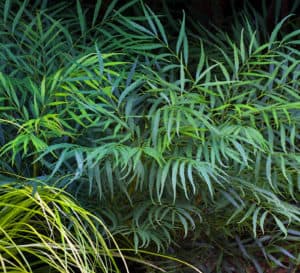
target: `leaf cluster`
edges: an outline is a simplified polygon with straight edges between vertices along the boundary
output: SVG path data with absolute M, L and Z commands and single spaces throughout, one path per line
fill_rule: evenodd
M 101 13 L 101 1 L 97 1 L 94 11 L 88 10 L 78 0 L 73 8 L 63 1 L 49 8 L 46 1 L 35 1 L 35 13 L 26 3 L 3 1 L 0 15 L 1 39 L 0 110 L 1 172 L 62 187 L 73 193 L 84 205 L 99 215 L 110 227 L 113 233 L 128 237 L 130 247 L 164 250 L 190 236 L 216 256 L 213 263 L 202 254 L 208 272 L 230 272 L 231 264 L 223 257 L 233 256 L 232 247 L 241 254 L 239 261 L 251 262 L 261 272 L 260 257 L 264 258 L 271 265 L 296 267 L 298 261 L 300 212 L 298 206 L 300 185 L 299 124 L 300 119 L 299 102 L 299 29 L 285 33 L 280 30 L 292 17 L 287 17 L 279 22 L 270 35 L 260 36 L 255 24 L 246 16 L 239 16 L 232 35 L 219 30 L 214 34 L 202 28 L 199 33 L 191 33 L 186 27 L 186 14 L 178 24 L 178 34 L 175 38 L 164 25 L 164 17 L 156 14 L 148 7 L 139 2 L 142 13 L 135 16 L 125 16 L 124 11 L 139 1 L 131 1 L 114 11 L 117 1 L 112 1 L 105 11 Z

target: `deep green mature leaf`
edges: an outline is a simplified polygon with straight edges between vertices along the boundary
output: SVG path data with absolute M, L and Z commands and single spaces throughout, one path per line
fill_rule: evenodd
M 287 42 L 291 42 L 291 43 L 296 40 L 291 38 L 293 38 L 299 36 L 300 32 L 300 30 L 298 29 L 296 30 L 295 30 L 285 35 L 282 40 L 283 43 Z
M 11 5 L 11 0 L 5 0 L 4 10 L 3 17 L 4 24 L 6 24 L 10 9 Z
M 157 182 L 159 184 L 156 184 L 160 187 L 159 196 L 158 195 L 159 199 L 160 199 L 164 191 L 165 185 L 166 182 L 169 175 L 169 170 L 171 165 L 171 161 L 168 161 L 163 167 L 161 173 L 160 181 L 159 179 Z
M 153 12 L 148 6 L 147 8 L 149 12 L 153 18 L 159 31 L 165 45 L 168 46 L 168 42 L 167 35 L 163 26 L 157 15 L 153 13 Z
M 11 29 L 12 33 L 14 33 L 17 25 L 18 24 L 20 23 L 20 20 L 28 3 L 28 0 L 25 0 L 19 8 L 17 13 L 16 14 L 12 24 L 12 28 Z M 8 7 L 7 6 L 5 12 L 7 12 Z
M 185 13 L 183 10 L 183 16 L 181 24 L 181 26 L 179 34 L 176 45 L 176 53 L 179 57 L 179 51 L 185 38 L 186 38 L 185 21 Z
M 95 5 L 93 16 L 92 23 L 92 27 L 94 27 L 96 23 L 97 18 L 98 19 L 100 8 L 101 10 L 102 4 L 102 0 L 97 0 L 96 4 Z
M 119 0 L 112 0 L 106 9 L 105 13 L 104 14 L 102 19 L 102 23 L 110 16 L 112 12 Z
M 141 86 L 144 81 L 143 79 L 138 79 L 138 80 L 134 82 L 125 88 L 125 89 L 121 94 L 118 100 L 118 106 L 120 106 L 125 98 L 127 96 L 131 93 L 129 92 L 136 91 L 136 88 L 137 90 L 139 86 Z
M 185 87 L 186 77 L 185 79 L 184 65 L 182 61 L 182 54 L 180 57 L 181 66 L 180 64 L 180 89 L 183 94 Z
M 145 4 L 144 6 L 142 2 L 142 8 L 148 23 L 153 33 L 157 36 L 158 36 L 158 34 L 157 27 L 155 26 L 153 13 L 151 14 L 150 15 L 151 9 L 149 12 L 149 7 L 145 7 Z
M 99 73 L 100 78 L 102 78 L 104 70 L 104 64 L 102 56 L 100 51 L 97 45 L 95 45 L 97 55 L 99 66 L 99 71 L 100 75 Z
M 160 121 L 160 118 L 161 112 L 159 109 L 155 114 L 152 120 L 152 130 L 151 128 L 152 143 L 156 146 L 158 143 L 159 129 L 160 123 L 159 125 Z
M 256 204 L 252 204 L 242 218 L 238 223 L 242 223 L 243 222 L 248 218 L 250 217 L 253 212 L 254 212 L 256 208 Z M 254 233 L 254 230 L 253 231 Z
M 277 36 L 284 23 L 293 15 L 289 15 L 285 17 L 275 26 L 275 27 L 271 34 L 269 42 L 269 50 L 273 45 L 273 44 L 277 38 Z
M 197 80 L 199 78 L 200 74 L 204 67 L 205 61 L 205 53 L 204 49 L 203 42 L 204 41 L 200 40 L 200 52 L 199 56 L 200 54 L 199 61 L 197 67 L 195 78 Z

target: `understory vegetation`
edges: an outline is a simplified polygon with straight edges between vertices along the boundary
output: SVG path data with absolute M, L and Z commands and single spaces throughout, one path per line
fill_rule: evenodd
M 92 272 L 128 272 L 127 262 L 138 272 L 201 272 L 206 273 L 255 272 L 262 273 L 271 268 L 285 268 L 286 272 L 296 272 L 300 264 L 300 133 L 300 48 L 300 34 L 298 17 L 292 15 L 282 18 L 275 16 L 275 27 L 268 32 L 266 18 L 247 3 L 241 12 L 234 13 L 231 26 L 225 29 L 207 28 L 192 20 L 183 11 L 181 20 L 174 19 L 166 4 L 161 13 L 155 13 L 140 0 L 134 0 L 121 4 L 117 1 L 97 1 L 91 7 L 79 1 L 18 1 L 2 0 L 0 5 L 0 266 L 3 272 Z M 291 12 L 299 6 L 296 0 Z

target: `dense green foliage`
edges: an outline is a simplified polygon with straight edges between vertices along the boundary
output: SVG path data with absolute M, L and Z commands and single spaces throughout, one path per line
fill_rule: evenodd
M 294 268 L 300 263 L 299 249 L 300 243 L 300 211 L 298 205 L 300 186 L 299 128 L 300 124 L 299 81 L 300 32 L 291 16 L 278 22 L 270 35 L 258 27 L 264 24 L 263 20 L 252 20 L 260 16 L 252 11 L 236 16 L 231 33 L 216 29 L 213 34 L 198 25 L 198 33 L 188 31 L 185 13 L 179 23 L 166 11 L 167 16 L 156 15 L 139 1 L 129 1 L 125 6 L 117 6 L 117 0 L 104 7 L 99 0 L 93 9 L 87 9 L 77 1 L 75 6 L 61 1 L 48 7 L 47 1 L 36 1 L 29 6 L 27 1 L 0 1 L 0 49 L 0 140 L 1 146 L 0 172 L 7 177 L 17 177 L 35 185 L 41 183 L 66 189 L 74 195 L 82 205 L 100 217 L 116 237 L 127 238 L 129 243 L 123 241 L 123 247 L 174 252 L 184 257 L 182 239 L 187 238 L 187 250 L 194 253 L 193 263 L 205 272 L 244 272 L 250 263 L 261 273 L 265 264 Z M 142 12 L 130 17 L 125 12 L 137 4 Z M 288 31 L 281 31 L 287 25 Z

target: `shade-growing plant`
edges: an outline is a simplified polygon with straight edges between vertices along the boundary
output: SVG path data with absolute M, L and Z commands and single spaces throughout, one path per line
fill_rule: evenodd
M 16 173 L 21 176 L 38 177 L 45 182 L 58 181 L 60 186 L 70 185 L 69 189 L 82 195 L 95 193 L 96 197 L 90 199 L 99 203 L 101 196 L 109 200 L 115 187 L 123 193 L 115 198 L 121 198 L 124 203 L 122 209 L 126 210 L 132 198 L 128 192 L 130 186 L 134 190 L 134 183 L 130 180 L 124 184 L 124 179 L 113 182 L 112 171 L 117 172 L 116 167 L 125 167 L 122 173 L 132 170 L 133 155 L 137 158 L 143 153 L 151 159 L 156 152 L 149 144 L 133 141 L 130 146 L 128 140 L 141 134 L 140 127 L 134 128 L 134 120 L 129 120 L 122 115 L 126 105 L 121 103 L 127 92 L 133 91 L 144 84 L 142 73 L 136 74 L 134 67 L 137 65 L 127 62 L 134 59 L 118 53 L 102 54 L 103 46 L 99 41 L 92 54 L 90 46 L 86 46 L 86 56 L 72 59 L 65 58 L 65 47 L 56 50 L 49 67 L 45 65 L 46 72 L 40 78 L 36 63 L 40 61 L 40 51 L 16 54 L 16 58 L 20 57 L 31 72 L 13 70 L 12 73 L 6 62 L 1 75 L 2 109 L 1 119 L 3 140 L 1 148 L 3 172 Z M 122 226 L 128 220 L 119 218 L 123 224 L 117 225 L 117 230 L 125 234 L 135 234 L 135 246 L 157 242 L 157 247 L 162 248 L 161 241 L 171 241 L 170 233 L 176 220 L 182 223 L 187 233 L 189 222 L 194 223 L 190 213 L 198 214 L 190 204 L 179 202 L 175 205 L 166 200 L 165 204 L 158 204 L 152 208 L 161 208 L 167 211 L 165 225 L 161 227 L 165 234 L 161 236 L 154 226 L 146 222 L 144 228 L 137 228 L 137 217 L 132 227 Z M 26 33 L 22 26 L 30 26 L 30 32 L 43 25 L 50 26 L 49 33 L 53 31 L 52 37 L 59 37 L 52 42 L 58 45 L 62 39 L 66 39 L 68 31 L 73 34 L 70 29 L 61 27 L 65 22 L 57 22 L 45 10 L 34 17 L 30 17 L 31 23 L 26 22 L 29 11 L 24 3 L 18 12 L 20 21 L 14 24 L 16 16 L 11 16 L 12 24 L 21 31 L 9 36 L 20 34 L 26 45 Z M 106 207 L 104 212 L 115 223 L 116 212 L 110 211 L 108 203 L 103 203 Z M 131 44 L 133 50 L 145 50 L 138 46 L 139 40 L 132 45 L 132 36 L 123 38 Z M 131 212 L 135 215 L 146 212 L 148 206 L 150 209 L 153 203 L 149 200 L 139 213 Z M 123 162 L 111 162 L 111 156 L 114 152 L 116 157 L 123 156 Z M 6 4 L 3 15 L 5 19 L 14 10 L 9 10 Z M 83 21 L 79 3 L 77 9 L 80 25 Z M 22 52 L 32 48 L 28 45 L 23 49 L 23 44 L 17 45 Z M 102 164 L 97 164 L 104 160 L 105 176 L 101 174 Z M 48 51 L 46 47 L 42 58 L 48 59 Z M 114 41 L 118 40 L 120 36 L 116 30 Z M 120 88 L 126 89 L 126 93 L 120 94 Z M 6 40 L 2 45 L 8 50 Z M 152 217 L 158 217 L 153 209 Z M 100 23 L 99 32 L 104 30 Z M 121 44 L 117 43 L 114 48 L 119 48 Z M 39 35 L 46 35 L 45 29 Z M 129 219 L 133 216 L 122 214 Z M 121 112 L 114 112 L 119 107 Z M 41 37 L 33 36 L 33 40 Z M 110 140 L 107 135 L 112 135 Z M 124 193 L 128 198 L 123 198 Z M 181 207 L 185 210 L 176 209 Z M 140 80 L 135 80 L 141 76 Z
M 209 255 L 199 252 L 200 265 L 208 272 L 230 272 L 237 262 L 232 256 L 239 252 L 238 262 L 245 267 L 251 262 L 258 272 L 262 272 L 261 257 L 271 264 L 294 267 L 298 262 L 300 212 L 297 206 L 299 195 L 299 89 L 299 29 L 284 34 L 281 29 L 290 17 L 279 22 L 268 37 L 266 32 L 261 40 L 254 23 L 240 16 L 232 35 L 218 30 L 216 35 L 206 31 L 191 33 L 187 30 L 185 13 L 178 27 L 178 37 L 170 36 L 162 18 L 141 3 L 142 15 L 131 17 L 122 15 L 128 4 L 98 23 L 94 18 L 90 27 L 87 20 L 89 13 L 79 2 L 65 14 L 53 12 L 45 7 L 37 16 L 32 15 L 25 4 L 21 5 L 15 17 L 6 0 L 3 11 L 3 26 L 20 31 L 12 34 L 22 36 L 22 44 L 15 43 L 9 37 L 1 46 L 6 48 L 5 59 L 18 64 L 15 69 L 3 62 L 0 80 L 2 144 L 1 171 L 40 179 L 49 184 L 56 180 L 56 186 L 67 187 L 87 207 L 104 219 L 114 233 L 127 236 L 130 246 L 148 248 L 169 249 L 186 236 Z M 52 33 L 53 45 L 60 45 L 52 56 L 46 48 L 29 53 L 22 46 L 36 34 Z M 14 48 L 15 55 L 11 56 L 10 43 Z M 37 69 L 44 65 L 46 70 Z

